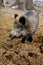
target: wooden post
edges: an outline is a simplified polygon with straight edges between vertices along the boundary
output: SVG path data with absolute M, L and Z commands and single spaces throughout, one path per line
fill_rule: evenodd
M 19 4 L 17 5 L 19 5 L 19 9 L 26 10 L 26 0 L 19 0 Z
M 0 0 L 0 5 L 3 6 L 3 0 Z
M 33 0 L 27 0 L 26 8 L 29 10 L 34 9 Z
M 33 0 L 16 0 L 17 3 L 20 9 L 25 10 L 27 9 L 28 10 L 35 8 L 33 6 Z

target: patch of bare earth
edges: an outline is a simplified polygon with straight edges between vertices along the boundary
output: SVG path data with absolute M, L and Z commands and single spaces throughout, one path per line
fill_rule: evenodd
M 14 10 L 6 8 L 1 8 L 0 11 L 0 65 L 43 65 L 43 15 L 40 15 L 39 18 L 39 26 L 36 32 L 33 37 L 34 38 L 32 43 L 29 42 L 21 43 L 21 40 L 19 39 L 15 39 L 11 41 L 7 41 L 7 39 L 11 30 L 13 26 L 14 19 L 14 15 L 15 13 L 19 13 L 21 15 L 25 12 L 18 10 L 16 10 L 12 9 Z M 43 13 L 42 12 L 42 14 L 43 14 Z

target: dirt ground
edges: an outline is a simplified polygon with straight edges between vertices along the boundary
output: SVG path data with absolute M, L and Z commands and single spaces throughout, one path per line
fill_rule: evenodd
M 31 43 L 29 42 L 21 43 L 21 41 L 18 37 L 18 39 L 15 39 L 11 41 L 7 41 L 7 39 L 13 26 L 14 19 L 14 15 L 15 13 L 19 13 L 21 15 L 25 12 L 18 10 L 17 10 L 6 8 L 1 8 L 0 6 L 0 65 L 43 65 L 43 48 L 41 49 L 40 47 L 42 44 L 42 48 L 43 46 L 43 14 L 42 12 L 39 16 L 39 26 L 33 37 L 33 42 Z

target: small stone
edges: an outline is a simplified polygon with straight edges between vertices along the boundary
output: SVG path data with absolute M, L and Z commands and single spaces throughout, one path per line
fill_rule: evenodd
M 5 52 L 4 52 L 3 55 L 7 53 Z
M 31 52 L 30 52 L 27 54 L 31 57 L 37 56 L 33 53 Z
M 14 51 L 18 56 L 19 51 Z

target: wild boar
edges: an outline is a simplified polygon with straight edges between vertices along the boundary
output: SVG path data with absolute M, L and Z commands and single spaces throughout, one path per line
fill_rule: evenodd
M 10 39 L 12 37 L 12 35 L 18 37 L 22 36 L 22 42 L 25 42 L 25 40 L 27 40 L 29 41 L 32 42 L 33 39 L 33 35 L 37 29 L 39 23 L 39 16 L 38 13 L 35 11 L 34 10 L 30 10 L 30 11 L 25 12 L 26 13 L 19 17 L 19 15 L 18 14 L 15 15 L 15 22 L 17 24 L 16 27 L 13 27 L 13 32 L 11 33 Z M 17 29 L 18 31 L 16 31 Z M 16 28 L 16 27 L 18 27 Z M 16 34 L 17 33 L 17 34 Z

